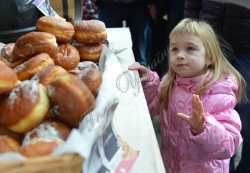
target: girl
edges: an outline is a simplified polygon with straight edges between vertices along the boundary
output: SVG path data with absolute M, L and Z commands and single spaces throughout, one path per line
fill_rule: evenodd
M 240 133 L 241 127 L 241 122 L 238 114 L 234 109 L 236 103 L 244 99 L 244 92 L 245 82 L 241 75 L 234 69 L 226 59 L 221 49 L 216 35 L 211 26 L 204 22 L 191 19 L 184 19 L 174 28 L 170 34 L 169 61 L 169 69 L 167 75 L 163 76 L 162 83 L 156 73 L 151 71 L 137 63 L 132 64 L 128 69 L 139 71 L 146 99 L 151 116 L 159 115 L 161 123 L 161 135 L 162 139 L 161 146 L 161 153 L 167 173 L 221 173 L 228 173 L 229 165 L 229 158 L 236 153 L 242 141 Z

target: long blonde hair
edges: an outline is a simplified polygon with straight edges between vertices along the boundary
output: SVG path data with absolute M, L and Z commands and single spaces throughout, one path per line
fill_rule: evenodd
M 211 26 L 207 23 L 203 21 L 192 19 L 186 18 L 179 22 L 177 26 L 173 29 L 169 36 L 170 42 L 174 35 L 185 35 L 183 34 L 193 35 L 201 39 L 205 47 L 206 57 L 211 58 L 212 64 L 208 66 L 204 76 L 201 81 L 200 86 L 196 93 L 201 97 L 207 90 L 212 84 L 222 77 L 226 77 L 231 74 L 235 77 L 238 83 L 238 91 L 236 95 L 237 103 L 243 100 L 247 100 L 245 95 L 245 91 L 246 83 L 242 76 L 240 74 L 227 60 L 225 56 L 225 52 L 222 51 L 221 46 L 224 46 L 219 41 L 217 36 Z M 161 85 L 161 90 L 160 94 L 159 99 L 163 104 L 165 109 L 167 109 L 169 104 L 172 91 L 172 85 L 175 78 L 176 74 L 171 68 L 169 63 L 169 69 L 167 73 L 167 77 L 163 81 Z M 214 75 L 210 82 L 203 86 L 202 84 L 205 78 L 206 78 L 210 71 L 214 71 Z

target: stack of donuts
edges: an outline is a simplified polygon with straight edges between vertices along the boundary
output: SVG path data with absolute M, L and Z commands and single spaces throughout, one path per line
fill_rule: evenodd
M 0 58 L 0 153 L 11 152 L 18 152 L 27 157 L 35 157 L 49 155 L 55 148 L 66 140 L 72 128 L 78 128 L 80 123 L 88 113 L 95 108 L 95 99 L 102 81 L 102 75 L 99 70 L 98 64 L 102 49 L 104 45 L 100 43 L 107 39 L 107 35 L 105 26 L 103 22 L 96 20 L 81 21 L 73 25 L 65 20 L 49 16 L 44 16 L 37 20 L 36 28 L 36 32 L 31 32 L 22 36 L 14 43 L 6 44 L 1 51 Z

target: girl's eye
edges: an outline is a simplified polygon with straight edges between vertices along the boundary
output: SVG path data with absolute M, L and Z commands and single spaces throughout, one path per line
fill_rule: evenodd
M 192 47 L 188 47 L 187 50 L 189 51 L 191 51 L 196 50 Z
M 177 51 L 178 49 L 174 47 L 174 48 L 171 49 L 171 51 Z

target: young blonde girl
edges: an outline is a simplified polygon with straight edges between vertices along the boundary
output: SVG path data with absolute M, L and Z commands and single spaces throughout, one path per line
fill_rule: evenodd
M 131 70 L 138 70 L 140 75 L 146 99 L 151 116 L 159 115 L 161 123 L 161 135 L 162 139 L 161 146 L 161 152 L 166 171 L 168 173 L 218 173 L 229 173 L 229 160 L 237 151 L 242 141 L 240 133 L 241 127 L 241 122 L 238 113 L 234 110 L 235 104 L 245 99 L 244 94 L 245 82 L 241 75 L 234 69 L 226 59 L 222 51 L 217 37 L 210 25 L 203 21 L 199 21 L 191 19 L 183 19 L 172 31 L 170 35 L 169 56 L 169 69 L 161 82 L 156 73 L 151 71 L 137 63 L 132 64 L 128 69 Z

